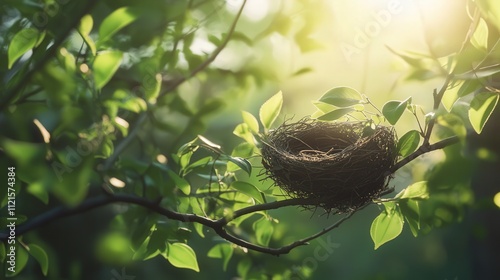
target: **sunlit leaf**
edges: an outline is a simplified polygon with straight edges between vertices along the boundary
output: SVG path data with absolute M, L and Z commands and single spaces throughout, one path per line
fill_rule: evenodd
M 228 264 L 232 256 L 234 249 L 232 245 L 228 243 L 220 243 L 211 248 L 208 253 L 207 256 L 213 258 L 219 258 L 223 260 L 223 270 L 226 271 L 227 267 Z
M 184 268 L 193 270 L 199 273 L 199 268 L 195 252 L 191 247 L 186 244 L 182 243 L 168 243 L 167 250 L 162 255 L 174 266 L 180 268 Z
M 98 45 L 100 45 L 109 39 L 117 32 L 134 21 L 139 17 L 141 13 L 139 8 L 135 7 L 123 7 L 116 10 L 106 17 L 101 24 L 99 30 L 99 38 Z
M 349 87 L 337 87 L 331 89 L 324 94 L 319 100 L 319 101 L 339 107 L 348 107 L 357 104 L 361 101 L 362 97 L 360 93 L 354 89 Z
M 219 152 L 221 152 L 221 146 L 217 144 L 214 143 L 205 137 L 201 135 L 197 135 L 198 139 L 204 144 L 206 145 L 213 150 Z
M 231 187 L 253 198 L 257 201 L 261 203 L 263 203 L 264 202 L 262 196 L 262 195 L 259 189 L 253 185 L 249 183 L 241 181 L 236 181 L 231 184 Z
M 387 242 L 399 236 L 402 231 L 404 222 L 403 217 L 400 211 L 399 207 L 395 207 L 387 211 L 383 211 L 380 215 L 376 217 L 372 223 L 370 230 L 370 234 L 375 246 L 374 248 L 376 249 Z
M 500 2 L 496 0 L 476 0 L 475 3 L 480 9 L 482 15 L 491 23 L 496 26 L 499 31 L 500 31 Z
M 326 113 L 336 109 L 336 106 L 326 103 L 319 101 L 312 101 L 312 103 L 317 109 L 323 113 Z
M 411 103 L 411 97 L 409 97 L 409 98 L 403 101 L 388 101 L 383 107 L 382 112 L 384 116 L 388 121 L 390 124 L 395 125 L 400 118 L 401 116 L 404 112 L 406 108 L 408 103 Z
M 352 112 L 356 110 L 352 108 L 341 108 L 329 112 L 322 115 L 317 118 L 318 120 L 327 121 L 331 121 L 336 120 L 346 115 L 347 114 Z
M 86 15 L 81 19 L 80 24 L 78 27 L 78 32 L 79 30 L 80 34 L 90 50 L 91 50 L 92 55 L 96 56 L 96 48 L 95 44 L 93 40 L 89 35 L 93 27 L 93 19 L 91 15 Z
M 488 44 L 488 27 L 485 21 L 481 18 L 480 17 L 478 24 L 474 33 L 471 39 L 471 44 L 478 49 L 480 49 L 487 50 Z
M 28 51 L 34 48 L 40 40 L 40 35 L 42 35 L 37 29 L 33 28 L 25 28 L 27 29 L 22 29 L 17 33 L 14 36 L 10 42 L 8 48 L 8 68 L 9 70 L 17 59 L 18 59 Z
M 252 145 L 255 145 L 255 139 L 247 123 L 241 123 L 234 128 L 233 134 L 243 139 L 248 143 Z
M 442 98 L 442 103 L 445 109 L 450 113 L 454 105 L 459 98 L 458 93 L 460 89 L 464 84 L 464 81 L 458 81 L 455 83 L 446 90 Z
M 281 91 L 280 91 L 269 99 L 260 107 L 259 114 L 260 120 L 266 130 L 269 129 L 277 118 L 281 110 L 283 102 L 283 96 Z
M 475 96 L 471 102 L 470 107 L 468 114 L 469 115 L 469 119 L 476 133 L 480 134 L 485 125 L 492 113 L 498 103 L 499 93 L 485 92 L 484 93 L 480 93 Z
M 29 254 L 35 258 L 41 267 L 42 273 L 45 276 L 47 276 L 49 265 L 49 259 L 47 253 L 39 246 L 35 244 L 32 244 L 28 245 L 29 250 Z
M 398 144 L 398 148 L 399 154 L 403 157 L 405 157 L 409 155 L 416 150 L 420 141 L 420 134 L 419 132 L 415 130 L 411 130 L 406 133 L 399 139 Z
M 242 115 L 244 123 L 246 123 L 252 132 L 257 133 L 259 132 L 259 125 L 257 119 L 250 113 L 246 111 L 242 111 Z
M 396 198 L 403 199 L 427 199 L 429 196 L 429 191 L 427 185 L 427 181 L 420 181 L 410 185 L 406 188 L 396 195 Z
M 103 51 L 98 54 L 95 59 L 93 65 L 94 79 L 96 88 L 100 89 L 106 85 L 118 69 L 121 63 L 123 55 L 120 51 Z
M 191 191 L 191 187 L 189 183 L 183 178 L 182 178 L 177 174 L 171 170 L 169 169 L 167 172 L 169 176 L 174 182 L 179 189 L 180 190 L 186 195 L 189 195 Z

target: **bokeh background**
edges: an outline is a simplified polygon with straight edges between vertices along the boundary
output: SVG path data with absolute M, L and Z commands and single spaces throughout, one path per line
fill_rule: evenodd
M 178 88 L 179 95 L 190 106 L 205 98 L 217 96 L 226 102 L 224 109 L 208 117 L 202 135 L 224 147 L 232 147 L 240 141 L 231 132 L 241 120 L 241 109 L 257 115 L 262 103 L 281 89 L 284 99 L 283 109 L 278 121 L 296 120 L 314 113 L 315 108 L 311 101 L 319 99 L 328 89 L 339 86 L 349 86 L 366 95 L 380 108 L 390 99 L 403 100 L 410 96 L 428 112 L 432 107 L 432 91 L 444 84 L 441 78 L 421 79 L 408 77 L 412 68 L 393 52 L 411 51 L 441 57 L 460 50 L 471 23 L 466 0 L 327 0 L 286 0 L 279 1 L 249 0 L 236 30 L 250 39 L 231 41 L 210 67 L 222 70 L 219 76 L 202 74 Z M 460 221 L 415 238 L 407 227 L 398 238 L 374 251 L 369 231 L 371 223 L 381 210 L 376 204 L 366 208 L 338 228 L 305 246 L 293 250 L 290 254 L 278 257 L 237 250 L 224 272 L 221 260 L 208 258 L 206 254 L 218 237 L 208 231 L 204 239 L 193 234 L 190 244 L 196 250 L 201 273 L 175 268 L 160 257 L 141 262 L 123 262 L 111 259 L 100 249 L 103 242 L 119 242 L 103 239 L 108 224 L 117 210 L 115 206 L 94 210 L 76 217 L 65 218 L 44 227 L 32 238 L 49 249 L 49 255 L 58 259 L 53 264 L 71 279 L 188 279 L 238 279 L 238 261 L 251 255 L 252 270 L 261 272 L 261 268 L 285 267 L 297 272 L 286 277 L 293 279 L 492 279 L 500 274 L 499 208 L 484 210 L 481 203 L 499 192 L 499 160 L 491 162 L 476 162 L 477 170 L 472 183 L 476 202 L 464 212 Z M 286 244 L 314 233 L 333 223 L 337 217 L 291 207 L 271 211 L 278 221 L 270 246 Z M 238 0 L 208 1 L 205 15 L 209 15 L 197 32 L 190 50 L 195 54 L 209 53 L 217 47 L 207 38 L 211 35 L 225 32 L 242 2 Z M 444 153 L 436 151 L 399 170 L 391 184 L 399 191 L 431 167 L 428 159 L 438 160 Z M 481 137 L 471 137 L 469 150 L 485 146 L 499 154 L 498 112 L 496 112 Z M 15 279 L 41 279 L 35 263 L 31 260 L 26 271 Z M 415 127 L 415 120 L 410 116 L 403 116 L 396 129 L 399 134 Z M 166 146 L 177 144 L 168 133 L 156 132 L 154 141 Z M 255 77 L 237 81 L 231 73 L 253 68 Z M 180 126 L 186 123 L 185 119 L 166 110 L 164 115 Z M 36 209 L 40 202 L 33 198 L 25 198 L 20 207 Z M 249 279 L 271 279 L 270 275 L 256 273 Z M 253 179 L 264 188 L 272 184 Z M 189 63 L 180 59 L 180 65 Z

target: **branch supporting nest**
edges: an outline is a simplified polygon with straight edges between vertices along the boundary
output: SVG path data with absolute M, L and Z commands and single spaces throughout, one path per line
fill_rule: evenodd
M 314 202 L 314 206 L 302 205 L 306 208 L 321 207 L 328 211 L 351 212 L 377 197 L 385 190 L 389 179 L 387 175 L 397 161 L 396 135 L 393 129 L 383 126 L 372 127 L 369 122 L 342 122 L 332 123 L 313 120 L 307 118 L 291 124 L 286 123 L 264 136 L 262 151 L 263 164 L 266 169 L 265 176 L 271 179 L 291 197 L 296 198 L 303 198 Z

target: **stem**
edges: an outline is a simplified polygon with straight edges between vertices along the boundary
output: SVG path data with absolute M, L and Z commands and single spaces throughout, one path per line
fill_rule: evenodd
M 414 152 L 405 158 L 395 164 L 391 170 L 389 172 L 390 175 L 413 160 L 421 155 L 435 150 L 442 149 L 448 146 L 455 144 L 459 142 L 459 140 L 458 136 L 453 136 L 448 138 L 447 138 L 437 142 L 431 145 L 423 145 L 418 149 Z

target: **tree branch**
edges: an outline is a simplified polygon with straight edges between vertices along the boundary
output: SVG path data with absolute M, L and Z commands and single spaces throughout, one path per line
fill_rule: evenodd
M 391 174 L 395 172 L 399 169 L 407 164 L 416 158 L 424 154 L 435 150 L 442 149 L 448 146 L 455 144 L 459 142 L 459 140 L 458 136 L 453 136 L 439 141 L 431 145 L 427 144 L 428 145 L 423 145 L 418 149 L 414 152 L 405 158 L 395 164 L 389 172 L 389 174 Z
M 211 228 L 221 237 L 235 244 L 252 250 L 277 256 L 288 253 L 294 248 L 303 245 L 307 245 L 308 242 L 330 231 L 352 216 L 356 211 L 361 210 L 364 206 L 352 212 L 332 225 L 313 235 L 279 248 L 270 248 L 257 245 L 237 237 L 227 232 L 225 228 L 230 220 L 222 218 L 218 220 L 214 220 L 193 214 L 186 214 L 167 209 L 155 202 L 141 197 L 124 194 L 116 194 L 112 195 L 96 197 L 87 199 L 78 206 L 73 208 L 66 206 L 59 206 L 27 221 L 16 227 L 16 238 L 30 231 L 62 218 L 80 214 L 112 203 L 127 203 L 139 205 L 170 219 L 190 223 L 199 223 Z M 257 205 L 242 209 L 238 213 L 239 216 L 252 212 L 269 209 L 274 209 L 285 206 L 294 205 L 303 205 L 304 201 L 299 199 L 290 199 L 281 201 Z M 8 229 L 0 231 L 0 241 L 4 241 L 8 239 L 10 231 Z

